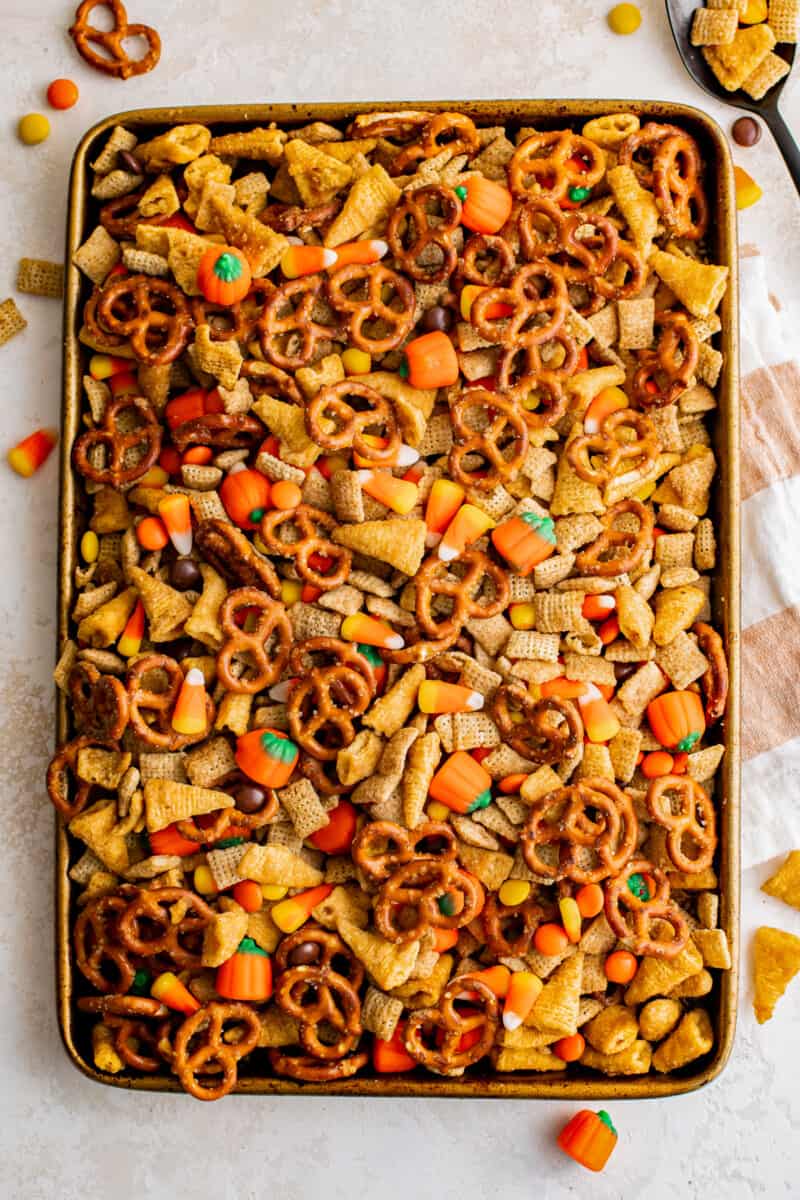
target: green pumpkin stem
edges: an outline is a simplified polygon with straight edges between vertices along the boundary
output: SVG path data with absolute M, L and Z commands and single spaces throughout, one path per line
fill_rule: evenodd
M 227 283 L 235 282 L 240 278 L 243 272 L 243 267 L 241 261 L 234 255 L 228 252 L 224 252 L 218 257 L 213 268 L 215 276 L 220 280 Z

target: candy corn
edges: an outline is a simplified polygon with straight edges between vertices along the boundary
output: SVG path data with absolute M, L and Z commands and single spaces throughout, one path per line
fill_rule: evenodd
M 466 285 L 461 292 L 459 300 L 460 311 L 465 321 L 469 321 L 472 305 L 479 294 L 487 289 L 478 285 Z M 514 310 L 512 306 L 502 302 L 498 301 L 487 306 L 484 316 L 489 319 L 498 319 L 509 316 Z
M 618 387 L 609 387 L 602 390 L 592 401 L 586 411 L 584 418 L 584 430 L 586 434 L 595 434 L 599 432 L 602 424 L 611 413 L 628 407 L 628 399 L 624 392 Z
M 173 972 L 164 972 L 156 978 L 151 987 L 151 996 L 170 1008 L 188 1015 L 197 1012 L 201 1006 L 199 1002 Z
M 385 467 L 397 467 L 404 468 L 409 467 L 416 463 L 420 457 L 418 451 L 401 442 L 398 449 L 390 460 L 382 462 Z M 387 444 L 387 439 L 376 435 L 362 434 L 363 440 L 372 446 L 383 450 Z M 366 459 L 354 451 L 353 456 L 354 465 L 360 468 L 372 469 L 375 464 L 370 460 Z
M 530 1013 L 543 987 L 542 981 L 534 973 L 527 971 L 517 971 L 511 974 L 503 1009 L 503 1024 L 506 1030 L 512 1031 L 520 1027 Z
M 402 649 L 405 644 L 405 640 L 385 622 L 360 612 L 347 617 L 342 624 L 340 631 L 340 635 L 343 639 L 385 649 L 394 650 Z
M 426 536 L 426 544 L 430 549 L 436 545 L 462 505 L 465 495 L 464 488 L 459 484 L 446 479 L 438 479 L 433 482 L 428 498 L 425 515 L 428 532 Z
M 382 694 L 384 689 L 388 674 L 388 667 L 381 656 L 374 647 L 363 643 L 358 643 L 357 648 L 359 652 L 371 665 L 376 682 L 376 691 L 378 695 Z
M 505 997 L 508 991 L 511 973 L 508 967 L 503 965 L 496 965 L 480 971 L 471 972 L 464 978 L 468 980 L 473 979 L 482 981 L 499 999 Z
M 613 615 L 597 627 L 597 633 L 603 645 L 607 645 L 616 640 L 620 631 L 619 622 L 616 615 Z
M 138 600 L 119 639 L 117 646 L 120 655 L 125 658 L 138 654 L 144 634 L 145 620 L 145 614 L 142 601 Z
M 176 702 L 171 721 L 172 727 L 178 733 L 190 736 L 201 734 L 205 731 L 207 724 L 207 712 L 205 682 L 202 672 L 194 666 L 187 672 Z
M 419 490 L 416 484 L 395 477 L 388 471 L 362 469 L 357 472 L 359 480 L 364 491 L 373 498 L 400 515 L 405 515 L 413 509 L 417 502 Z
M 445 531 L 438 547 L 438 556 L 440 560 L 448 562 L 458 557 L 468 545 L 472 544 L 495 524 L 483 510 L 474 505 L 467 503 L 461 506 Z
M 337 268 L 354 263 L 363 264 L 371 264 L 379 261 L 388 253 L 388 245 L 385 241 L 378 239 L 366 239 L 362 241 L 346 243 L 337 247 L 337 259 L 336 264 Z
M 124 372 L 130 372 L 132 363 L 131 358 L 116 357 L 104 354 L 96 354 L 91 357 L 89 364 L 89 373 L 92 379 L 101 381 Z
M 616 609 L 616 600 L 613 594 L 601 594 L 593 595 L 589 594 L 585 597 L 582 607 L 582 616 L 589 620 L 605 620 Z
M 187 556 L 192 550 L 192 536 L 191 511 L 189 501 L 185 495 L 176 493 L 167 496 L 159 502 L 158 508 L 159 514 L 166 528 L 173 545 L 179 556 Z
M 422 713 L 439 714 L 478 711 L 484 707 L 484 698 L 479 692 L 464 686 L 433 680 L 426 680 L 420 686 L 418 694 L 418 705 Z
M 140 395 L 140 388 L 137 379 L 132 372 L 129 370 L 112 375 L 109 382 L 112 397 L 116 399 L 124 395 Z
M 40 429 L 25 438 L 9 451 L 7 457 L 9 464 L 16 473 L 26 478 L 31 476 L 43 465 L 58 441 L 57 431 L 50 429 Z
M 338 264 L 338 253 L 334 250 L 312 245 L 293 245 L 285 251 L 280 264 L 283 274 L 289 279 L 293 279 L 328 269 Z
M 301 927 L 310 917 L 313 909 L 330 895 L 333 890 L 333 884 L 324 884 L 281 901 L 274 905 L 270 912 L 271 919 L 282 932 L 287 934 L 292 933 Z
M 587 683 L 584 691 L 577 699 L 587 736 L 591 742 L 606 742 L 615 736 L 619 731 L 621 726 L 606 700 L 595 684 Z
M 571 897 L 562 897 L 559 901 L 559 910 L 563 925 L 570 942 L 577 944 L 580 940 L 582 919 L 580 910 L 576 900 Z

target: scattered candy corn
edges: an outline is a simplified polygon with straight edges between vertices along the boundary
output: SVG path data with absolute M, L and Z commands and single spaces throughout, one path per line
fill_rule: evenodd
M 386 506 L 392 511 L 402 515 L 409 513 L 417 503 L 419 489 L 416 484 L 395 477 L 388 471 L 362 469 L 357 472 L 359 480 L 364 491 L 373 498 Z
M 299 893 L 276 904 L 270 911 L 271 918 L 275 925 L 284 933 L 292 933 L 301 927 L 310 917 L 313 909 L 330 895 L 333 890 L 333 884 L 323 884 L 318 887 Z
M 49 456 L 58 441 L 57 431 L 50 429 L 40 429 L 25 438 L 9 451 L 7 457 L 9 464 L 16 473 L 26 478 L 34 474 L 43 464 Z
M 343 639 L 385 649 L 394 650 L 402 649 L 405 644 L 404 639 L 385 622 L 360 612 L 347 617 L 342 624 L 340 631 L 340 635 Z
M 510 976 L 508 988 L 503 1009 L 503 1025 L 507 1030 L 512 1031 L 520 1027 L 530 1013 L 543 987 L 542 981 L 534 973 L 527 971 L 515 971 Z
M 466 979 L 476 979 L 481 981 L 499 998 L 505 997 L 508 991 L 511 978 L 511 972 L 507 966 L 500 964 L 478 971 L 470 972 Z
M 418 706 L 423 713 L 438 714 L 478 711 L 484 707 L 484 697 L 473 689 L 459 685 L 435 680 L 426 680 L 420 685 L 418 695 Z
M 186 556 L 191 552 L 192 542 L 191 508 L 187 496 L 175 493 L 167 496 L 159 502 L 158 508 L 159 514 L 167 530 L 170 539 L 179 556 Z
M 612 711 L 608 703 L 596 685 L 592 683 L 587 683 L 584 692 L 577 697 L 578 704 L 588 738 L 593 742 L 607 742 L 617 734 L 622 726 Z
M 430 548 L 436 545 L 463 503 L 465 494 L 463 486 L 448 479 L 436 479 L 432 485 L 426 506 L 425 519 L 427 527 L 426 544 Z
M 741 167 L 734 165 L 734 171 L 736 190 L 736 206 L 739 211 L 750 207 L 760 199 L 763 193 L 761 188 L 751 176 Z
M 170 1008 L 188 1015 L 197 1012 L 201 1007 L 200 1003 L 188 990 L 173 972 L 164 972 L 156 978 L 151 987 L 151 996 Z
M 337 255 L 336 268 L 354 263 L 363 264 L 370 264 L 380 261 L 388 252 L 388 245 L 385 241 L 378 239 L 365 239 L 365 240 L 339 245 L 336 250 Z
M 95 354 L 90 358 L 89 367 L 89 374 L 95 380 L 102 381 L 120 373 L 130 372 L 132 363 L 130 358 L 117 357 L 104 354 Z
M 202 672 L 194 666 L 187 672 L 176 702 L 171 721 L 172 728 L 181 735 L 193 736 L 203 733 L 207 726 L 207 713 L 205 681 Z
M 394 467 L 405 468 L 410 467 L 418 461 L 420 456 L 417 450 L 401 442 L 397 451 L 389 460 L 381 462 L 384 467 Z M 368 444 L 381 449 L 387 445 L 387 439 L 376 435 L 364 434 L 363 438 Z M 356 467 L 370 469 L 374 468 L 374 463 L 353 451 L 353 461 Z M 344 466 L 348 465 L 343 462 Z
M 440 560 L 448 562 L 458 557 L 467 546 L 472 544 L 495 524 L 483 510 L 472 504 L 466 503 L 461 506 L 445 531 L 439 544 L 437 553 Z
M 145 620 L 145 614 L 142 601 L 138 600 L 119 639 L 117 646 L 120 655 L 125 658 L 138 654 L 144 634 Z
M 598 434 L 602 424 L 606 418 L 614 412 L 628 407 L 629 402 L 625 393 L 618 387 L 613 386 L 604 389 L 592 400 L 587 409 L 584 418 L 584 429 L 587 434 Z
M 338 256 L 337 251 L 319 246 L 302 245 L 290 245 L 283 255 L 280 265 L 283 273 L 288 279 L 293 279 L 328 269 L 338 264 Z
M 601 594 L 593 595 L 589 594 L 585 598 L 582 607 L 582 616 L 589 620 L 604 620 L 616 609 L 616 601 L 613 594 Z

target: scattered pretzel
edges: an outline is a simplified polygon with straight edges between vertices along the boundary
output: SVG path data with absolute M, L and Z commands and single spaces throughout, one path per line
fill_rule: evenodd
M 280 397 L 299 406 L 303 404 L 303 398 L 293 376 L 273 364 L 253 359 L 247 360 L 242 364 L 240 375 L 247 379 L 252 395 L 258 397 L 265 394 Z
M 267 592 L 276 601 L 280 595 L 280 581 L 270 561 L 260 556 L 244 533 L 229 522 L 218 518 L 208 518 L 198 524 L 194 537 L 195 544 L 206 560 L 226 578 L 242 586 L 256 588 Z
M 611 413 L 604 419 L 597 434 L 579 436 L 569 443 L 567 457 L 576 474 L 585 481 L 603 487 L 612 482 L 621 485 L 643 480 L 654 466 L 661 449 L 654 425 L 646 415 L 629 408 L 624 408 Z M 626 472 L 619 469 L 630 464 L 631 469 Z
M 574 703 L 550 696 L 535 701 L 522 683 L 502 684 L 492 699 L 492 716 L 505 741 L 518 753 L 531 761 L 541 764 L 563 763 L 574 751 L 583 735 L 583 724 L 577 708 Z M 512 710 L 523 716 L 521 721 L 513 720 Z
M 585 574 L 603 577 L 611 577 L 635 570 L 652 547 L 654 523 L 653 511 L 637 500 L 629 497 L 614 504 L 599 518 L 604 529 L 591 544 L 577 555 L 575 565 L 578 571 Z M 631 513 L 639 519 L 639 529 L 635 533 L 627 529 L 615 529 L 615 521 L 624 513 Z
M 413 1011 L 406 1021 L 403 1037 L 405 1047 L 409 1055 L 428 1069 L 440 1075 L 459 1075 L 468 1067 L 489 1053 L 493 1046 L 499 1026 L 499 1008 L 497 998 L 482 980 L 462 976 L 452 980 L 447 984 L 436 1008 L 424 1008 Z M 433 1046 L 427 1032 L 432 1026 L 441 1037 L 436 1037 Z M 476 1041 L 470 1035 L 476 1030 L 481 1032 Z
M 172 726 L 172 716 L 184 679 L 184 674 L 177 662 L 165 654 L 154 653 L 138 658 L 129 669 L 126 682 L 129 703 L 130 725 L 138 737 L 148 745 L 167 751 L 175 751 L 202 739 L 213 726 L 216 711 L 214 703 L 210 696 L 206 696 L 206 728 L 199 733 L 192 735 L 178 733 Z M 143 680 L 151 672 L 159 672 L 164 678 L 164 687 L 160 690 L 145 686 Z M 152 714 L 152 720 L 147 720 L 145 714 Z
M 637 849 L 638 823 L 630 796 L 610 781 L 602 778 L 585 778 L 572 785 L 556 789 L 535 801 L 520 836 L 523 855 L 531 871 L 545 879 L 569 879 L 578 884 L 598 883 L 620 871 Z M 557 853 L 554 860 L 541 855 L 541 846 L 556 847 Z
M 160 887 L 147 890 L 140 890 L 119 915 L 116 924 L 117 936 L 123 948 L 131 954 L 143 957 L 163 955 L 180 968 L 199 967 L 204 928 L 214 919 L 214 911 L 193 891 L 180 887 Z M 173 922 L 171 910 L 172 905 L 179 905 L 180 920 Z
M 705 717 L 707 725 L 711 725 L 723 716 L 726 709 L 729 684 L 728 668 L 722 638 L 712 627 L 703 622 L 696 622 L 692 630 L 697 636 L 699 648 L 709 660 L 709 665 L 701 679 L 701 684 L 705 697 Z
M 459 274 L 465 283 L 488 287 L 507 284 L 514 269 L 515 259 L 513 249 L 503 236 L 477 235 L 470 236 L 464 248 L 459 265 Z
M 336 544 L 322 533 L 332 533 L 337 527 L 337 520 L 331 514 L 302 503 L 290 511 L 275 510 L 267 513 L 262 518 L 259 531 L 262 542 L 270 553 L 292 559 L 299 575 L 308 583 L 325 591 L 345 583 L 350 571 L 352 556 L 350 551 Z M 300 536 L 294 541 L 283 540 L 278 534 L 283 526 L 298 531 Z M 324 565 L 315 565 L 311 560 L 316 557 L 324 560 Z
M 190 446 L 210 446 L 219 449 L 229 449 L 250 448 L 254 443 L 264 437 L 265 428 L 257 418 L 245 413 L 207 413 L 202 416 L 183 422 L 172 431 L 172 440 L 176 448 L 182 453 Z
M 688 776 L 667 775 L 652 780 L 648 789 L 646 803 L 652 819 L 667 830 L 666 847 L 675 869 L 686 874 L 697 874 L 711 866 L 717 844 L 716 823 L 713 803 L 701 785 Z M 687 839 L 691 848 L 684 848 Z
M 606 884 L 605 911 L 607 921 L 618 938 L 623 939 L 634 955 L 659 957 L 666 959 L 676 958 L 689 941 L 689 926 L 680 908 L 670 899 L 670 887 L 668 879 L 662 870 L 643 859 L 634 859 L 628 863 L 624 870 Z M 634 875 L 645 877 L 653 882 L 655 893 L 644 899 L 628 886 Z M 652 937 L 651 922 L 657 919 L 672 926 L 674 936 L 670 941 Z M 631 914 L 629 921 L 625 913 Z
M 261 1031 L 261 1024 L 257 1014 L 248 1004 L 235 1002 L 211 1002 L 185 1019 L 175 1034 L 173 1068 L 184 1089 L 198 1100 L 213 1101 L 231 1092 L 237 1083 L 239 1061 L 257 1047 Z M 224 1027 L 231 1022 L 241 1035 L 237 1041 L 229 1040 Z M 195 1039 L 201 1039 L 198 1046 Z
M 462 113 L 441 113 L 430 118 L 423 130 L 422 136 L 419 142 L 405 147 L 395 156 L 391 166 L 391 174 L 396 175 L 402 174 L 422 160 L 432 158 L 445 149 L 450 150 L 453 157 L 462 154 L 473 156 L 479 148 L 479 137 L 473 121 Z
M 473 300 L 470 312 L 470 322 L 478 333 L 489 342 L 511 349 L 525 348 L 548 341 L 561 329 L 569 309 L 569 302 L 566 279 L 560 268 L 544 260 L 528 264 L 518 269 L 507 287 L 494 286 L 483 291 Z M 498 303 L 510 306 L 510 316 L 499 318 L 489 317 L 489 310 Z M 544 323 L 536 323 L 540 317 L 545 317 Z
M 456 266 L 457 254 L 452 238 L 461 221 L 461 202 L 452 189 L 436 185 L 429 185 L 404 194 L 390 216 L 386 235 L 392 254 L 402 270 L 418 282 L 434 283 L 443 281 L 451 275 Z M 442 258 L 431 257 L 431 247 L 437 247 Z
M 605 157 L 601 149 L 591 141 L 568 130 L 533 133 L 519 144 L 508 166 L 509 185 L 514 196 L 524 199 L 539 196 L 556 201 L 566 199 L 570 187 L 592 188 L 602 178 L 605 168 Z
M 455 441 L 449 457 L 450 472 L 453 479 L 467 487 L 472 486 L 483 492 L 492 492 L 498 485 L 516 478 L 524 462 L 529 442 L 528 428 L 523 412 L 513 400 L 479 388 L 470 388 L 451 407 L 451 420 Z M 470 425 L 469 415 L 484 416 L 487 420 L 486 427 Z M 466 461 L 470 455 L 481 460 L 474 468 Z
M 444 822 L 427 821 L 410 830 L 391 821 L 372 821 L 364 826 L 357 835 L 351 847 L 351 853 L 353 860 L 371 880 L 384 882 L 398 866 L 424 857 L 442 861 L 453 860 L 456 855 L 456 838 L 451 826 Z
M 188 301 L 181 289 L 168 281 L 145 275 L 135 275 L 121 278 L 105 286 L 97 300 L 96 313 L 98 323 L 106 332 L 129 338 L 131 348 L 138 362 L 146 366 L 160 366 L 172 362 L 182 354 L 188 343 L 192 322 Z
M 397 868 L 383 884 L 375 901 L 374 918 L 378 931 L 390 942 L 403 943 L 418 939 L 430 928 L 461 928 L 470 923 L 480 912 L 484 902 L 483 888 L 476 878 L 459 867 L 455 860 L 419 856 Z
M 640 129 L 630 134 L 617 148 L 618 164 L 630 167 L 634 170 L 641 185 L 646 188 L 652 188 L 654 181 L 654 161 L 658 148 L 666 138 L 683 135 L 684 131 L 673 125 L 649 122 Z
M 366 712 L 375 691 L 375 678 L 371 666 L 353 644 L 333 638 L 316 637 L 294 646 L 289 659 L 289 668 L 292 675 L 300 677 L 299 682 L 292 687 L 287 704 L 287 712 L 292 738 L 311 756 L 322 761 L 333 761 L 339 750 L 351 744 L 357 733 L 352 719 Z M 334 665 L 305 667 L 305 657 L 315 653 L 332 654 L 337 660 Z
M 120 679 L 108 674 L 101 674 L 93 664 L 79 661 L 73 667 L 66 682 L 76 725 L 80 732 L 90 739 L 95 738 L 105 741 L 119 741 L 128 724 L 129 716 L 128 695 Z
M 519 211 L 518 224 L 522 257 L 527 261 L 556 257 L 568 283 L 589 283 L 597 276 L 602 276 L 615 259 L 618 242 L 617 229 L 609 219 L 596 214 L 589 215 L 579 212 L 563 212 L 553 200 L 541 196 L 531 200 Z M 590 228 L 593 235 L 581 238 L 575 235 Z
M 266 278 L 252 280 L 250 290 L 245 298 L 230 305 L 220 305 L 211 303 L 201 296 L 191 298 L 190 302 L 192 317 L 196 326 L 209 324 L 209 335 L 212 342 L 222 342 L 235 341 L 246 344 L 253 336 L 264 311 L 265 304 L 275 292 L 275 285 Z
M 126 8 L 120 0 L 82 0 L 77 10 L 74 22 L 69 32 L 80 55 L 91 66 L 105 74 L 124 79 L 147 73 L 157 65 L 161 51 L 161 38 L 154 28 L 144 24 L 128 24 Z M 102 30 L 90 25 L 91 16 L 95 8 L 109 9 L 115 22 L 110 30 Z M 141 59 L 132 59 L 125 50 L 124 40 L 142 37 L 147 41 L 147 50 Z M 100 53 L 96 47 L 101 47 L 106 53 Z
M 127 950 L 118 943 L 116 936 L 116 924 L 121 913 L 125 911 L 130 900 L 130 895 L 110 893 L 88 903 L 76 920 L 73 932 L 76 966 L 98 992 L 122 994 L 128 992 L 134 981 L 136 969 Z
M 574 339 L 563 326 L 546 345 L 552 351 L 546 366 L 543 360 L 540 346 L 536 343 L 520 348 L 503 350 L 498 360 L 497 383 L 499 390 L 513 399 L 522 406 L 525 421 L 530 429 L 539 429 L 555 424 L 566 412 L 568 399 L 563 387 L 564 380 L 574 375 L 578 361 L 578 350 Z M 562 357 L 559 365 L 555 365 L 557 351 L 554 347 L 560 347 Z
M 699 355 L 699 342 L 695 331 L 684 313 L 667 311 L 656 314 L 655 323 L 662 331 L 655 349 L 640 351 L 638 355 L 640 365 L 634 376 L 633 391 L 635 399 L 644 407 L 662 407 L 673 403 L 690 386 L 696 371 Z
M 307 405 L 305 412 L 306 427 L 310 438 L 322 448 L 331 451 L 350 449 L 362 457 L 378 465 L 391 465 L 401 444 L 401 437 L 393 404 L 373 388 L 356 380 L 344 380 L 321 389 Z M 369 429 L 386 444 L 377 446 L 367 433 Z
M 315 357 L 319 342 L 335 338 L 339 332 L 339 325 L 327 325 L 314 319 L 313 312 L 322 298 L 325 282 L 321 275 L 312 275 L 289 281 L 278 287 L 266 304 L 257 324 L 262 351 L 271 363 L 286 370 L 295 370 L 310 363 Z
M 120 489 L 134 482 L 147 472 L 156 461 L 161 450 L 162 428 L 157 415 L 149 402 L 140 396 L 123 395 L 107 403 L 101 426 L 91 429 L 77 438 L 73 450 L 73 461 L 77 470 L 92 482 Z M 138 426 L 123 433 L 124 421 L 120 420 L 122 414 L 135 412 L 142 423 Z M 94 447 L 104 447 L 107 457 L 105 466 L 97 466 L 90 460 L 90 453 Z M 140 451 L 140 456 L 131 463 L 131 454 Z
M 546 909 L 532 894 L 519 905 L 505 905 L 495 893 L 490 893 L 481 916 L 482 923 L 489 951 L 495 957 L 522 957 L 533 950 L 533 939 L 537 928 L 549 916 Z
M 686 132 L 679 132 L 666 138 L 657 145 L 653 163 L 653 190 L 663 221 L 671 235 L 699 241 L 705 234 L 708 226 L 709 213 L 705 192 L 700 182 L 701 168 L 700 154 L 696 143 Z
M 48 765 L 46 780 L 46 786 L 49 798 L 65 822 L 69 822 L 86 807 L 92 790 L 92 785 L 75 778 L 75 795 L 70 799 L 70 776 L 76 776 L 78 754 L 83 748 L 94 747 L 118 751 L 119 747 L 115 741 L 103 740 L 93 736 L 80 736 L 60 746 Z
M 112 199 L 102 205 L 99 214 L 100 223 L 113 238 L 135 239 L 137 227 L 142 224 L 153 225 L 161 224 L 167 218 L 143 218 L 137 204 L 146 190 L 143 188 Z
M 380 263 L 364 265 L 354 263 L 343 267 L 331 275 L 327 289 L 328 299 L 335 310 L 347 315 L 349 340 L 352 344 L 374 356 L 388 352 L 401 344 L 413 327 L 415 310 L 415 297 L 413 288 L 405 277 Z
M 435 554 L 430 555 L 422 564 L 416 576 L 416 615 L 421 631 L 434 639 L 445 639 L 458 636 L 465 621 L 471 618 L 484 618 L 494 616 L 503 611 L 509 600 L 509 584 L 507 571 L 493 563 L 484 552 L 467 547 L 455 561 L 446 564 Z M 451 612 L 440 616 L 434 610 L 434 601 L 437 596 L 448 596 L 452 603 Z M 480 602 L 473 597 L 488 581 L 494 589 L 494 596 Z M 460 577 L 452 574 L 456 567 L 466 567 L 465 573 Z
M 224 640 L 217 654 L 217 677 L 229 692 L 255 695 L 280 679 L 288 658 L 293 640 L 292 628 L 283 604 L 268 597 L 264 592 L 250 586 L 229 592 L 220 609 L 219 620 Z M 233 658 L 244 656 L 248 665 L 246 673 L 237 677 L 232 671 Z M 244 611 L 250 628 L 247 632 L 237 624 L 236 616 Z
M 116 995 L 106 995 L 95 997 L 81 997 L 77 1003 L 81 1011 L 100 1015 L 104 1024 L 114 1031 L 114 1048 L 127 1066 L 139 1071 L 148 1072 L 157 1070 L 163 1061 L 158 1049 L 158 1044 L 168 1028 L 169 1009 L 156 1000 L 142 996 Z M 158 1020 L 159 1024 L 155 1026 L 149 1023 L 153 1020 Z

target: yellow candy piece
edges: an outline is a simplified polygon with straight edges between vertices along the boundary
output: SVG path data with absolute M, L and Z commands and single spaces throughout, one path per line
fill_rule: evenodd
M 18 136 L 25 145 L 36 145 L 46 140 L 50 132 L 50 123 L 45 115 L 37 113 L 30 113 L 19 120 L 18 127 Z
M 281 900 L 287 894 L 288 888 L 282 885 L 268 884 L 261 884 L 262 896 L 267 900 Z
M 428 806 L 426 811 L 429 818 L 435 821 L 445 821 L 449 818 L 450 810 L 443 804 L 437 801 L 432 801 Z
M 651 480 L 634 493 L 634 497 L 641 502 L 648 500 L 655 490 L 657 485 L 655 480 Z
M 476 297 L 486 288 L 476 285 L 466 285 L 461 292 L 459 301 L 460 311 L 462 316 L 465 321 L 469 321 L 472 305 Z
M 153 487 L 157 488 L 164 487 L 169 479 L 168 473 L 159 465 L 155 463 L 137 482 L 137 486 L 144 487 Z
M 580 941 L 582 920 L 577 903 L 572 897 L 565 897 L 559 900 L 559 908 L 563 926 L 570 941 L 576 944 Z
M 529 896 L 531 889 L 531 882 L 523 880 L 515 880 L 511 879 L 503 883 L 500 887 L 498 895 L 501 903 L 508 906 L 515 906 L 523 903 Z
M 213 875 L 209 867 L 204 864 L 195 868 L 193 876 L 194 890 L 201 895 L 214 895 L 218 890 Z
M 512 626 L 516 629 L 521 630 L 529 630 L 534 628 L 535 624 L 535 608 L 533 604 L 529 603 L 519 603 L 511 606 L 509 610 L 509 615 Z
M 609 11 L 607 18 L 609 26 L 614 33 L 624 36 L 635 33 L 641 24 L 641 12 L 635 5 L 628 3 L 622 3 L 617 5 Z
M 749 0 L 744 13 L 739 15 L 739 23 L 743 25 L 751 25 L 760 23 L 766 21 L 768 16 L 768 7 L 767 0 Z
M 303 586 L 300 581 L 290 580 L 282 580 L 280 592 L 282 602 L 287 606 L 300 601 L 302 594 Z M 256 545 L 259 539 L 255 537 L 254 541 Z
M 750 207 L 760 199 L 763 193 L 760 187 L 745 170 L 738 166 L 734 166 L 734 170 L 736 189 L 736 204 L 739 211 Z
M 80 548 L 81 555 L 85 562 L 90 564 L 96 561 L 99 551 L 99 539 L 97 535 L 94 531 L 86 531 L 81 539 Z
M 372 363 L 371 356 L 366 352 L 357 348 L 351 347 L 344 351 L 341 355 L 341 360 L 347 376 L 367 374 L 372 370 Z

